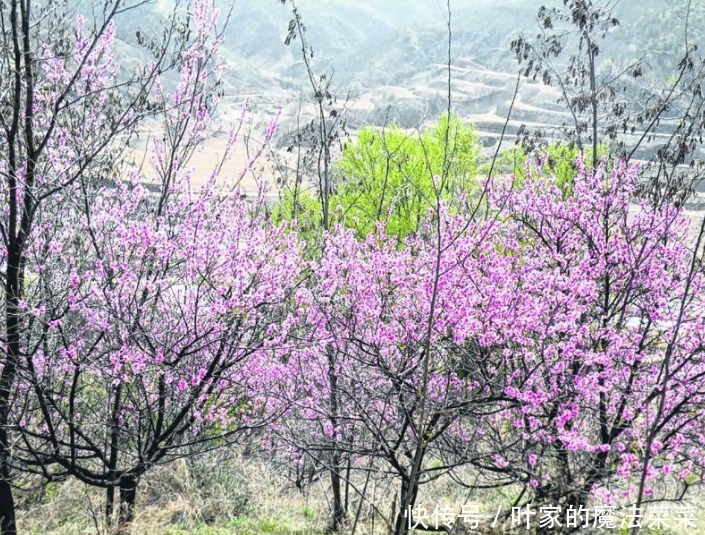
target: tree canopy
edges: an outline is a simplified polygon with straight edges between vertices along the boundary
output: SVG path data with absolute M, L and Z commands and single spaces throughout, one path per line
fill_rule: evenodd
M 481 145 L 473 127 L 455 115 L 442 115 L 435 125 L 420 132 L 409 132 L 394 125 L 381 130 L 369 126 L 361 129 L 355 138 L 344 146 L 342 156 L 334 165 L 336 186 L 330 200 L 332 220 L 356 231 L 360 237 L 365 237 L 380 223 L 384 223 L 387 233 L 403 238 L 417 231 L 435 205 L 437 195 L 435 189 L 441 187 L 440 197 L 446 199 L 471 194 L 476 188 L 476 179 L 481 153 Z M 286 191 L 275 213 L 275 217 L 296 218 L 304 231 L 312 230 L 320 221 L 320 204 L 310 193 Z M 444 176 L 444 180 L 433 180 Z

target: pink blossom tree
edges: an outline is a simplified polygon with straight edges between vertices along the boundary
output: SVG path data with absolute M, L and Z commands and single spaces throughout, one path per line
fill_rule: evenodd
M 476 355 L 480 300 L 477 291 L 468 287 L 469 273 L 479 273 L 478 257 L 493 251 L 495 221 L 460 217 L 440 201 L 424 231 L 425 236 L 410 238 L 399 248 L 398 239 L 386 236 L 381 226 L 361 242 L 351 232 L 339 227 L 324 236 L 322 255 L 311 262 L 308 284 L 296 293 L 295 316 L 303 341 L 295 357 L 306 371 L 298 385 L 302 398 L 296 403 L 299 418 L 305 421 L 303 432 L 311 433 L 308 438 L 291 439 L 301 459 L 312 458 L 329 470 L 341 470 L 329 456 L 332 442 L 346 461 L 345 479 L 360 500 L 365 500 L 364 487 L 351 484 L 350 474 L 370 472 L 373 464 L 399 481 L 400 491 L 396 517 L 391 520 L 395 531 L 406 530 L 405 512 L 415 504 L 420 486 L 469 461 L 467 454 L 475 429 L 472 415 L 495 395 L 478 387 L 494 379 L 482 365 L 478 370 L 466 364 Z M 442 462 L 431 467 L 426 461 L 429 455 Z M 293 426 L 296 433 L 301 433 L 303 428 Z
M 2 118 L 8 143 L 2 154 L 4 213 L 2 217 L 4 297 L 6 320 L 0 394 L 0 515 L 3 533 L 15 533 L 11 488 L 12 468 L 37 472 L 51 481 L 71 476 L 106 490 L 106 521 L 112 520 L 116 488 L 120 490 L 120 521 L 130 521 L 138 479 L 156 464 L 227 442 L 265 424 L 284 409 L 281 377 L 286 375 L 281 317 L 289 290 L 297 280 L 299 252 L 295 234 L 267 225 L 261 193 L 253 204 L 242 198 L 235 185 L 217 181 L 222 162 L 215 161 L 211 179 L 203 186 L 192 185 L 188 159 L 201 148 L 220 94 L 224 64 L 217 57 L 222 34 L 218 11 L 206 0 L 177 6 L 162 41 L 137 37 L 155 58 L 131 76 L 120 69 L 112 46 L 116 36 L 115 18 L 141 4 L 107 3 L 96 26 L 77 16 L 74 34 L 61 4 L 33 11 L 28 2 L 11 2 L 6 40 L 15 47 L 2 57 L 10 77 Z M 140 168 L 131 163 L 129 143 L 145 119 L 161 119 L 162 136 L 154 141 L 150 166 Z M 238 125 L 232 129 L 227 150 L 232 150 Z M 265 143 L 274 134 L 276 122 L 265 131 Z M 150 193 L 146 182 L 156 183 L 156 193 Z
M 15 533 L 10 460 L 12 442 L 9 422 L 19 366 L 32 348 L 26 345 L 26 323 L 22 306 L 27 302 L 26 287 L 32 278 L 29 251 L 45 207 L 61 199 L 65 189 L 77 183 L 80 178 L 97 177 L 107 173 L 139 121 L 150 113 L 149 97 L 156 74 L 170 66 L 170 52 L 178 49 L 174 21 L 166 27 L 164 43 L 152 43 L 143 50 L 154 58 L 149 65 L 132 72 L 119 73 L 108 44 L 115 38 L 114 18 L 136 6 L 119 1 L 107 4 L 92 27 L 79 18 L 76 25 L 67 18 L 71 8 L 58 1 L 35 7 L 29 2 L 14 0 L 3 4 L 0 10 L 2 39 L 0 59 L 0 119 L 3 141 L 0 145 L 0 192 L 3 204 L 0 226 L 2 249 L 0 256 L 3 287 L 2 298 L 4 314 L 0 382 L 0 530 L 4 533 Z
M 658 208 L 629 204 L 636 185 L 636 169 L 619 165 L 610 171 L 580 168 L 569 197 L 553 182 L 529 178 L 520 190 L 494 187 L 493 200 L 506 206 L 498 248 L 486 262 L 487 282 L 479 287 L 488 308 L 481 327 L 485 346 L 494 347 L 493 363 L 502 378 L 506 407 L 485 421 L 483 437 L 486 451 L 497 452 L 479 467 L 525 486 L 527 500 L 579 507 L 592 497 L 641 503 L 644 494 L 656 498 L 651 482 L 674 472 L 682 483 L 702 460 L 703 371 L 701 360 L 705 323 L 701 299 L 702 276 L 701 265 L 702 226 L 693 247 L 687 236 L 688 225 L 680 210 L 666 204 Z

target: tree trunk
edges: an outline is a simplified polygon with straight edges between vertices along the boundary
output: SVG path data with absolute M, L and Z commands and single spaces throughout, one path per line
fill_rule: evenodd
M 16 246 L 8 248 L 8 254 L 5 291 L 5 331 L 7 342 L 7 351 L 0 381 L 0 532 L 4 535 L 12 535 L 16 534 L 15 512 L 12 488 L 10 481 L 11 473 L 9 463 L 10 452 L 8 432 L 10 399 L 16 376 L 20 352 L 20 328 L 18 312 L 18 304 L 20 299 L 21 281 L 20 257 Z
M 136 494 L 138 482 L 137 478 L 133 476 L 123 476 L 120 482 L 120 499 L 119 522 L 121 528 L 128 526 L 134 518 L 134 509 L 136 498 Z
M 409 477 L 403 477 L 401 484 L 400 509 L 397 514 L 394 530 L 395 535 L 406 535 L 408 532 L 409 520 L 406 515 L 414 508 L 418 492 L 418 484 L 410 485 Z M 403 504 L 407 502 L 407 496 L 409 505 L 407 510 L 403 510 Z M 413 519 L 411 519 L 412 523 L 413 526 Z
M 112 525 L 112 519 L 114 510 L 115 490 L 115 486 L 111 486 L 106 489 L 105 519 L 106 526 Z
M 342 457 L 338 443 L 338 436 L 337 438 L 339 420 L 338 419 L 339 408 L 338 397 L 338 382 L 335 357 L 336 357 L 334 350 L 330 346 L 326 348 L 328 360 L 329 370 L 330 404 L 331 415 L 330 422 L 333 429 L 332 449 L 331 483 L 333 495 L 333 516 L 331 526 L 331 530 L 335 532 L 340 531 L 345 521 L 347 512 L 346 508 L 343 503 L 343 497 L 340 472 L 341 471 Z
M 17 533 L 16 529 L 14 504 L 11 485 L 7 479 L 7 475 L 3 474 L 0 478 L 0 533 L 3 535 L 14 535 Z M 2 471 L 6 473 L 5 466 Z
M 341 530 L 346 518 L 346 511 L 343 504 L 341 488 L 341 478 L 338 472 L 339 467 L 337 462 L 334 461 L 335 465 L 331 472 L 331 480 L 333 496 L 333 516 L 330 530 L 336 532 Z
M 119 415 L 121 404 L 122 383 L 116 388 L 111 417 L 111 428 L 110 453 L 106 467 L 110 478 L 114 480 L 116 476 L 116 472 L 118 456 L 119 432 Z M 106 525 L 110 526 L 114 509 L 115 490 L 115 486 L 109 486 L 106 492 L 106 504 L 105 515 Z

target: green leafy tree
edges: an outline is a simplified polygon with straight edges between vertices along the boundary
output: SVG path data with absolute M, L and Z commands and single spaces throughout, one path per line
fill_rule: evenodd
M 382 131 L 367 126 L 360 130 L 356 139 L 345 145 L 341 158 L 333 165 L 337 183 L 330 201 L 332 220 L 354 229 L 363 237 L 373 230 L 378 222 L 385 222 L 388 233 L 402 238 L 416 231 L 434 206 L 435 198 L 434 187 L 442 187 L 441 196 L 450 199 L 463 194 L 471 194 L 476 188 L 476 178 L 481 152 L 480 142 L 472 126 L 464 122 L 456 115 L 442 115 L 436 125 L 419 133 L 410 133 L 394 125 Z M 300 223 L 302 233 L 310 232 L 321 217 L 311 211 L 320 211 L 320 205 L 311 194 L 287 192 L 274 211 L 275 218 L 296 218 Z M 434 182 L 434 176 L 444 176 L 445 180 Z

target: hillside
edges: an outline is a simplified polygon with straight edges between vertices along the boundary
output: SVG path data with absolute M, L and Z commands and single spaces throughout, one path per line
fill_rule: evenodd
M 447 106 L 448 46 L 446 3 L 435 0 L 391 0 L 383 2 L 361 2 L 354 0 L 299 0 L 298 5 L 307 30 L 307 39 L 314 52 L 314 70 L 332 79 L 332 93 L 348 105 L 348 129 L 351 133 L 364 124 L 381 126 L 392 121 L 407 129 L 432 122 Z M 289 133 L 295 130 L 298 108 L 303 105 L 303 116 L 307 116 L 311 91 L 301 56 L 300 44 L 296 40 L 288 47 L 284 43 L 292 11 L 278 0 L 242 0 L 236 2 L 224 38 L 224 52 L 229 68 L 221 117 L 224 122 L 236 119 L 245 100 L 250 102 L 254 133 L 281 109 L 279 147 L 287 145 Z M 475 125 L 488 151 L 495 147 L 506 118 L 517 77 L 517 64 L 509 45 L 518 34 L 533 36 L 538 32 L 537 11 L 542 4 L 553 6 L 561 2 L 507 0 L 467 2 L 452 1 L 452 38 L 451 61 L 453 107 L 463 118 Z M 686 2 L 666 3 L 659 0 L 623 0 L 614 11 L 622 23 L 607 36 L 597 65 L 603 75 L 615 72 L 639 58 L 645 61 L 645 75 L 629 87 L 633 95 L 648 95 L 658 91 L 675 73 L 684 47 Z M 550 131 L 570 119 L 557 88 L 523 78 L 507 130 L 509 141 L 521 125 Z M 174 4 L 163 0 L 142 8 L 148 13 L 136 20 L 128 16 L 118 21 L 125 63 L 145 60 L 134 43 L 136 32 L 148 33 L 170 14 Z M 688 19 L 688 44 L 702 44 L 705 4 L 692 3 Z M 666 119 L 660 129 L 667 133 L 674 123 Z M 644 157 L 656 146 L 653 142 L 642 151 Z M 217 0 L 223 10 L 228 3 Z

